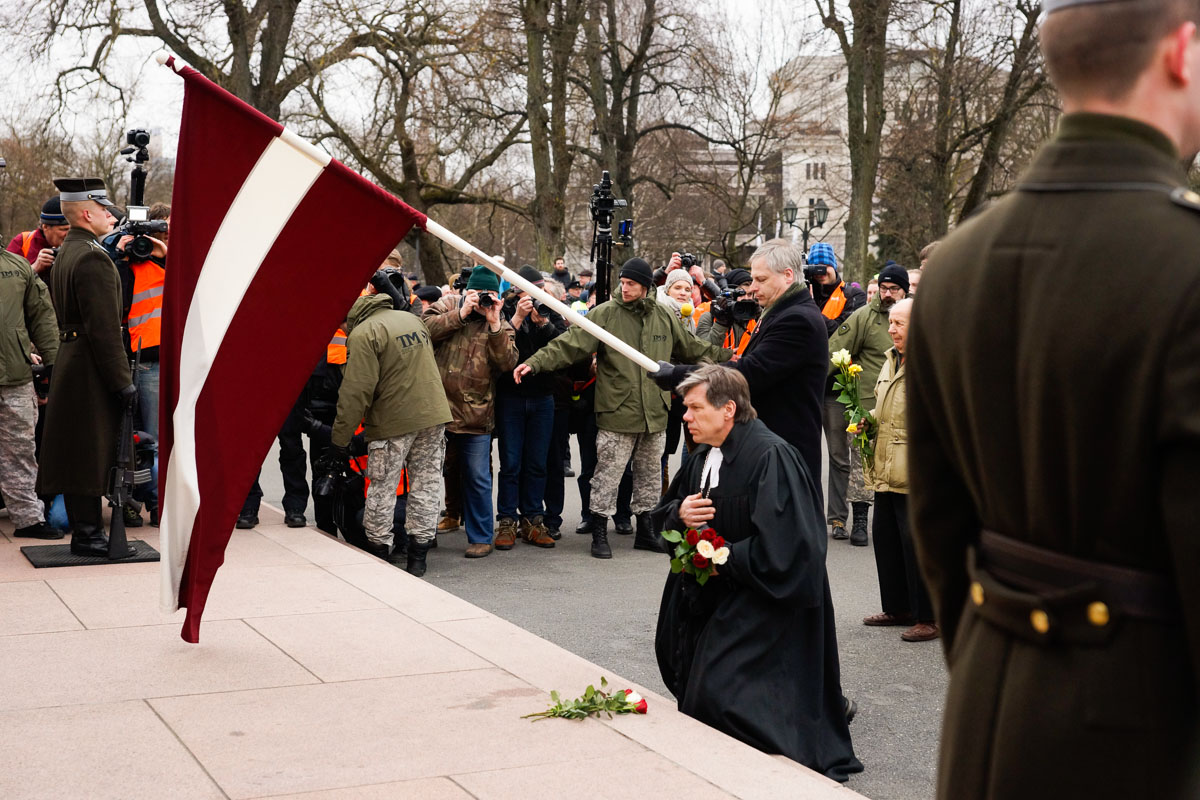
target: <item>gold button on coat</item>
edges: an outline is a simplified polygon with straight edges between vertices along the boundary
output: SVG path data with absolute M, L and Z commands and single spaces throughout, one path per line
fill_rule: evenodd
M 1031 612 L 1030 617 L 1031 624 L 1035 631 L 1040 634 L 1045 634 L 1049 631 L 1050 625 L 1048 614 L 1044 611 L 1039 609 Z
M 977 606 L 981 606 L 984 601 L 984 590 L 980 582 L 972 582 L 970 589 L 970 594 L 972 602 Z
M 1109 609 L 1105 603 L 1098 601 L 1089 604 L 1087 611 L 1088 620 L 1094 626 L 1099 627 L 1103 627 L 1107 625 L 1110 619 Z

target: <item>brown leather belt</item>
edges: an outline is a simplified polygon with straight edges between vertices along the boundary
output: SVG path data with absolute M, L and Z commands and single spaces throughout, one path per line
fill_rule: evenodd
M 1114 615 L 1150 620 L 1173 620 L 1179 618 L 1179 601 L 1172 582 L 1164 575 L 1111 564 L 1087 560 L 1039 547 L 985 529 L 980 536 L 977 565 L 995 579 L 1032 595 L 1051 596 L 1082 591 L 1103 602 Z

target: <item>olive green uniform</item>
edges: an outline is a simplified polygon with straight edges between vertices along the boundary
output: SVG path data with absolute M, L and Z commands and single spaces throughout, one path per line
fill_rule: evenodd
M 1186 180 L 1173 146 L 1161 132 L 1126 118 L 1078 113 L 1064 118 L 1058 135 L 1036 157 L 1018 189 L 949 236 L 932 256 L 912 318 L 907 348 L 910 501 L 914 537 L 942 632 L 950 673 L 938 781 L 940 798 L 1197 798 L 1197 667 L 1200 663 L 1200 324 L 1200 207 L 1179 190 Z M 995 543 L 1037 554 L 1008 568 Z

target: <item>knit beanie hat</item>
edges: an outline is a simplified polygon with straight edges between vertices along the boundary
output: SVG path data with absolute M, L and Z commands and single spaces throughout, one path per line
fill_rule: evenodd
M 901 266 L 892 261 L 888 261 L 879 273 L 878 278 L 879 283 L 889 282 L 899 286 L 907 294 L 910 288 L 910 284 L 907 271 Z
M 468 281 L 467 290 L 473 290 L 488 291 L 498 294 L 500 285 L 498 277 L 486 266 L 478 265 L 473 270 L 471 276 Z
M 750 272 L 742 268 L 738 268 L 729 271 L 726 275 L 726 282 L 729 287 L 736 287 L 753 281 Z
M 68 223 L 61 209 L 61 197 L 57 194 L 44 203 L 40 215 L 40 221 L 52 225 L 62 225 Z
M 539 287 L 543 286 L 545 278 L 542 273 L 531 265 L 525 264 L 518 269 L 518 274 L 523 278 Z
M 831 244 L 824 242 L 817 242 L 811 247 L 807 257 L 807 263 L 810 265 L 820 265 L 832 267 L 836 270 L 838 267 L 837 260 Z
M 677 282 L 682 281 L 686 281 L 689 285 L 693 285 L 693 280 L 691 275 L 685 270 L 681 268 L 670 271 L 663 286 L 669 289 Z
M 645 260 L 638 258 L 631 258 L 625 262 L 620 271 L 619 278 L 626 278 L 634 281 L 649 289 L 653 282 L 653 271 L 650 266 Z

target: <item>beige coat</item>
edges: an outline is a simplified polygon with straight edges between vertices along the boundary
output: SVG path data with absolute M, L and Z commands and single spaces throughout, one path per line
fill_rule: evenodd
M 905 368 L 899 352 L 893 347 L 886 354 L 875 388 L 876 405 L 873 414 L 878 425 L 876 434 L 874 464 L 868 475 L 875 491 L 908 494 L 908 447 Z

